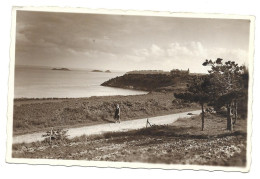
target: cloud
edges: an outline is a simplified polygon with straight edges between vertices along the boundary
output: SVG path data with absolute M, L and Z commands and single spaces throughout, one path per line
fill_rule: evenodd
M 146 49 L 135 49 L 134 51 L 135 55 L 140 56 L 152 57 L 153 56 L 169 57 L 184 56 L 206 56 L 206 50 L 202 45 L 200 42 L 196 42 L 182 43 L 174 42 L 167 45 L 166 48 L 160 47 L 159 45 L 153 44 L 148 48 Z
M 136 16 L 127 16 L 67 13 L 33 12 L 27 12 L 25 11 L 17 14 L 16 53 L 16 60 L 19 64 L 52 65 L 72 66 L 87 67 L 96 65 L 96 67 L 103 66 L 127 70 L 132 69 L 153 69 L 170 70 L 174 68 L 186 69 L 189 68 L 193 71 L 199 71 L 203 70 L 201 65 L 205 59 L 215 59 L 219 57 L 226 59 L 235 60 L 242 64 L 247 62 L 247 51 L 245 50 L 248 43 L 248 23 L 242 22 L 236 23 L 232 25 L 230 21 L 206 19 L 173 18 Z M 219 33 L 220 29 L 215 27 L 221 27 L 223 33 Z
M 158 46 L 154 44 L 152 44 L 151 49 L 150 47 L 151 55 L 160 56 L 166 55 L 165 54 L 165 50 L 162 49 Z
M 181 44 L 177 42 L 175 42 L 171 43 L 167 49 L 167 54 L 169 57 L 176 56 L 205 56 L 205 49 L 202 45 L 201 42 L 192 42 L 194 41 L 187 43 L 183 43 Z
M 244 65 L 242 64 L 248 65 L 249 62 L 248 53 L 246 50 L 238 49 L 233 49 L 217 48 L 213 48 L 208 50 L 207 49 L 207 54 L 209 59 L 223 58 L 226 61 L 230 61 L 228 60 L 234 61 L 240 65 Z
M 213 48 L 207 48 L 203 46 L 201 42 L 196 42 L 192 41 L 192 42 L 181 43 L 177 42 L 173 42 L 169 44 L 164 48 L 159 46 L 160 45 L 153 44 L 148 48 L 134 50 L 134 55 L 139 57 L 139 63 L 148 63 L 155 67 L 169 70 L 173 68 L 187 69 L 188 68 L 195 72 L 195 71 L 199 72 L 200 71 L 206 72 L 208 69 L 203 68 L 201 64 L 206 60 L 204 59 L 210 59 L 214 60 L 218 58 L 222 58 L 227 61 L 228 60 L 235 61 L 241 65 L 248 63 L 248 55 L 247 51 L 240 49 Z

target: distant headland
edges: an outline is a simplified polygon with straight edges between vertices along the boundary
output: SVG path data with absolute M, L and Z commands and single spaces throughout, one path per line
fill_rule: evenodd
M 122 76 L 118 76 L 114 78 L 108 80 L 101 84 L 103 86 L 114 87 L 128 89 L 132 89 L 146 91 L 156 91 L 158 92 L 163 91 L 167 91 L 182 92 L 186 90 L 188 84 L 193 80 L 199 76 L 202 76 L 206 74 L 194 74 L 189 72 L 189 70 L 184 70 L 174 69 L 170 71 L 152 70 L 140 70 L 130 71 L 126 73 Z

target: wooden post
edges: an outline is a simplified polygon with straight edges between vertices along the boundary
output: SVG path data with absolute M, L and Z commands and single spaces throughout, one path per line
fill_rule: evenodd
M 52 143 L 52 142 L 51 139 L 52 141 L 53 131 L 53 126 L 50 131 L 50 143 Z
M 232 131 L 233 129 L 232 114 L 231 108 L 231 104 L 228 104 L 227 107 L 227 130 Z
M 237 100 L 235 100 L 234 105 L 235 105 L 234 108 L 234 118 L 233 125 L 236 123 L 237 119 Z
M 202 112 L 201 120 L 202 118 L 202 127 L 201 129 L 203 132 L 204 128 L 204 104 L 202 102 L 201 106 Z

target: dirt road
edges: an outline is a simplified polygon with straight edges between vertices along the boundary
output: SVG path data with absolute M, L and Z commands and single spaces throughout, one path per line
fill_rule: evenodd
M 102 124 L 90 126 L 75 128 L 69 128 L 68 131 L 69 138 L 71 138 L 83 135 L 94 135 L 109 132 L 127 131 L 129 130 L 138 129 L 146 127 L 147 119 L 148 118 L 143 118 L 145 119 L 139 119 L 133 120 L 123 121 L 119 124 L 120 123 L 114 123 Z M 167 115 L 154 117 L 149 118 L 149 122 L 153 125 L 160 125 L 169 124 L 175 122 L 177 119 L 186 117 L 190 117 L 193 115 L 188 115 L 188 113 L 193 113 L 191 114 L 196 115 L 200 114 L 201 110 L 195 110 L 197 111 L 192 111 L 181 113 Z M 34 134 L 29 134 L 21 135 L 13 137 L 13 144 L 18 143 L 29 143 L 43 140 L 44 138 L 41 136 L 45 133 L 32 133 Z

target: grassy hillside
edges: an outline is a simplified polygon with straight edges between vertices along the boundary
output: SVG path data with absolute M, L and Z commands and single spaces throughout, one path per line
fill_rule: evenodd
M 178 103 L 172 103 L 173 98 L 174 98 L 172 93 L 158 93 L 154 92 L 146 95 L 124 96 L 115 96 L 93 97 L 88 98 L 66 99 L 20 99 L 14 101 L 13 126 L 14 135 L 37 131 L 52 127 L 70 127 L 84 125 L 89 125 L 114 122 L 113 118 L 116 104 L 119 104 L 121 109 L 121 120 L 128 120 L 174 113 L 178 112 L 182 112 L 198 108 L 196 104 Z

